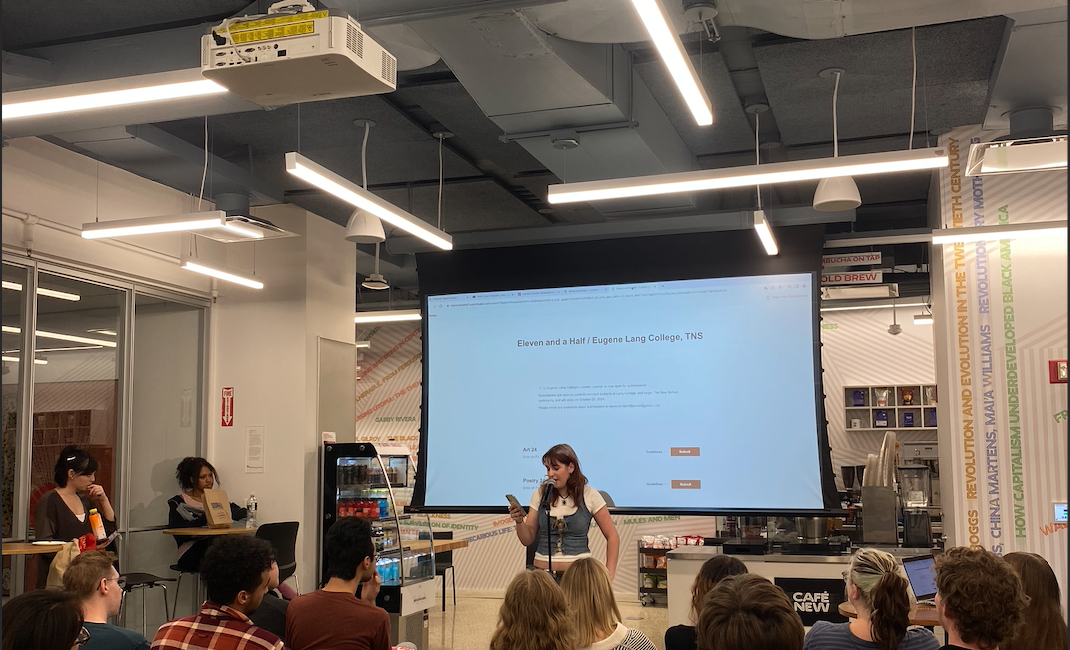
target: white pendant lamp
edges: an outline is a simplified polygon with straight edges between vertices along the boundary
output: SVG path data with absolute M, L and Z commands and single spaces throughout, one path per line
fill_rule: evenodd
M 813 206 L 815 210 L 831 212 L 854 209 L 861 205 L 860 195 L 857 186 L 852 177 L 847 176 L 824 178 L 819 182 L 814 198 Z M 820 72 L 821 77 L 835 76 L 835 81 L 833 99 L 833 122 L 834 158 L 838 158 L 838 127 L 837 112 L 838 90 L 840 78 L 844 71 L 838 68 L 833 68 Z
M 385 232 L 379 218 L 359 207 L 354 210 L 349 219 L 346 227 L 345 240 L 356 243 L 369 244 L 373 243 L 377 244 L 385 241 Z M 367 176 L 366 151 L 370 128 L 376 124 L 370 119 L 359 119 L 354 121 L 355 125 L 364 127 L 364 133 L 361 152 L 362 189 L 367 189 Z

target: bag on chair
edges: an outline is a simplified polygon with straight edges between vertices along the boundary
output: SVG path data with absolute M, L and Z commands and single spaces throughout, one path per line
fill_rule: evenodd
M 46 586 L 49 589 L 63 589 L 63 576 L 66 570 L 75 557 L 83 552 L 97 549 L 95 534 L 90 533 L 64 544 L 55 555 L 49 568 Z

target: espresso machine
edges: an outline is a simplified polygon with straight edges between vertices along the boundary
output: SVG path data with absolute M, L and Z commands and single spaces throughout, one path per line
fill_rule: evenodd
M 931 471 L 929 465 L 906 465 L 898 467 L 900 494 L 900 500 L 902 507 L 903 533 L 903 546 L 911 548 L 932 548 L 932 526 L 929 508 L 931 501 Z

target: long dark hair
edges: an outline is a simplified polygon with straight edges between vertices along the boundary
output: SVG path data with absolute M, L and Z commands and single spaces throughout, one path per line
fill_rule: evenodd
M 898 566 L 894 557 L 883 551 L 871 548 L 863 548 L 856 553 L 851 562 L 847 577 L 848 585 L 853 584 L 858 588 L 862 599 L 870 613 L 870 623 L 873 642 L 880 650 L 896 650 L 908 627 L 910 602 L 908 592 L 909 583 L 898 571 Z
M 1011 637 L 1003 640 L 1000 644 L 1001 650 L 1021 650 L 1047 648 L 1067 648 L 1067 625 L 1062 615 L 1060 586 L 1052 569 L 1044 558 L 1034 553 L 1014 552 L 1003 556 L 1004 560 L 1014 568 L 1021 580 L 1024 592 L 1031 599 L 1024 612 L 1024 624 L 1018 627 L 1017 632 Z
M 99 467 L 99 462 L 86 451 L 73 445 L 67 445 L 60 453 L 54 468 L 54 483 L 60 487 L 65 487 L 68 481 L 68 471 L 73 470 L 76 476 L 94 474 Z
M 219 478 L 215 468 L 206 459 L 199 457 L 186 457 L 177 465 L 175 476 L 183 491 L 189 491 L 193 489 L 199 476 L 201 469 L 207 467 L 214 477 L 215 482 L 219 482 Z
M 575 469 L 566 483 L 568 493 L 576 502 L 578 507 L 583 498 L 583 491 L 588 482 L 587 478 L 582 473 L 577 455 L 570 445 L 564 443 L 555 445 L 545 452 L 542 457 L 542 463 L 548 467 L 553 461 L 566 467 L 570 464 L 574 465 Z
M 65 591 L 40 589 L 16 596 L 2 606 L 3 627 L 2 650 L 23 650 L 30 648 L 69 650 L 75 643 L 83 623 L 81 608 L 74 594 Z

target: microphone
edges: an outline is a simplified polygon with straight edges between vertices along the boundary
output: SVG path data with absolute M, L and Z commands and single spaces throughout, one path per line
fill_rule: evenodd
M 542 484 L 542 505 L 549 507 L 553 497 L 554 491 L 554 481 L 551 479 L 545 479 Z

